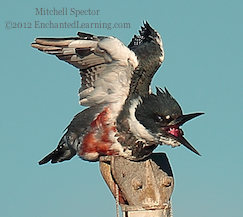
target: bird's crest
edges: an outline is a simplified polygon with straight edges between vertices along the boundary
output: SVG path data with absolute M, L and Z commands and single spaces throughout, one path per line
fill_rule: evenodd
M 178 116 L 182 114 L 182 110 L 179 104 L 178 103 L 172 96 L 167 89 L 166 87 L 164 91 L 162 88 L 156 87 L 156 94 L 151 94 L 146 97 L 142 97 L 142 102 L 138 108 L 139 108 L 138 111 L 140 110 L 140 112 L 145 113 L 149 112 L 154 113 L 168 115 L 172 115 Z

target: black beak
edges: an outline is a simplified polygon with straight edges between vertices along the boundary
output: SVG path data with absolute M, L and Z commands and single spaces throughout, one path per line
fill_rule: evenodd
M 179 137 L 175 137 L 177 141 L 178 141 L 187 148 L 198 155 L 201 156 L 201 154 L 187 141 L 182 135 Z
M 184 124 L 186 122 L 194 118 L 203 114 L 205 113 L 193 113 L 191 114 L 182 115 L 170 122 L 168 125 L 176 125 L 180 126 Z
M 186 122 L 194 118 L 203 114 L 205 113 L 191 113 L 193 114 L 182 115 L 172 121 L 168 124 L 168 128 L 170 126 L 178 126 L 178 127 L 182 125 Z M 184 138 L 182 134 L 177 136 L 171 135 L 172 136 L 179 142 L 192 151 L 200 156 L 201 156 L 199 152 Z

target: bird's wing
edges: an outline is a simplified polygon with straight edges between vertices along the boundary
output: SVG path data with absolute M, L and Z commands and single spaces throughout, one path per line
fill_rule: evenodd
M 31 46 L 49 54 L 55 55 L 60 59 L 80 69 L 81 81 L 81 87 L 79 90 L 80 104 L 86 106 L 92 106 L 103 103 L 111 103 L 125 100 L 129 92 L 130 83 L 132 74 L 138 63 L 137 58 L 134 53 L 121 42 L 117 38 L 111 37 L 96 36 L 89 34 L 78 32 L 79 37 L 65 38 L 39 38 L 35 39 L 35 43 L 32 43 Z
M 161 37 L 158 32 L 151 27 L 146 21 L 139 32 L 141 34 L 133 36 L 132 40 L 128 46 L 132 51 L 134 51 L 139 60 L 139 64 L 134 73 L 132 78 L 131 85 L 130 94 L 136 93 L 141 96 L 145 96 L 149 94 L 151 81 L 154 75 L 164 60 L 164 52 L 163 45 Z

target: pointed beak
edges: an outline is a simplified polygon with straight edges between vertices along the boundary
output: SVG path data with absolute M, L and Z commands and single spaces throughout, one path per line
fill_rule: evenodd
M 186 122 L 194 118 L 203 114 L 205 113 L 193 113 L 191 114 L 182 115 L 172 121 L 168 124 L 168 127 L 171 129 L 167 131 L 171 134 L 172 138 L 173 137 L 179 142 L 192 151 L 198 155 L 201 156 L 199 152 L 183 137 L 183 133 L 182 130 L 179 129 L 179 126 L 183 125 Z
M 193 113 L 191 114 L 182 115 L 175 119 L 169 123 L 169 127 L 171 125 L 176 125 L 180 126 L 184 124 L 186 122 L 194 118 L 203 114 L 205 113 Z
M 182 135 L 178 137 L 175 137 L 177 138 L 175 139 L 187 148 L 196 154 L 200 156 L 202 155 L 187 141 Z

